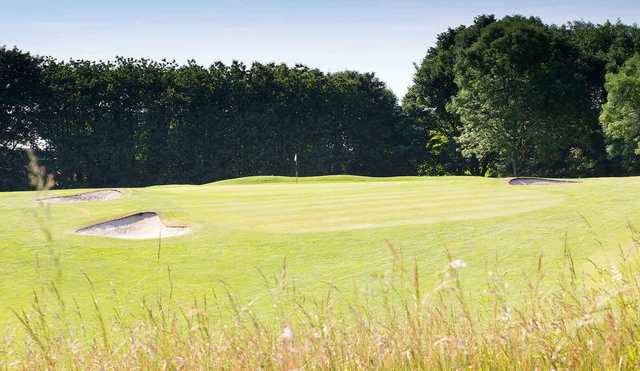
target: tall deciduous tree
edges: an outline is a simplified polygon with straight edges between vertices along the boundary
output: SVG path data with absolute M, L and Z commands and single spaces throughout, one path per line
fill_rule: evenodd
M 459 115 L 463 124 L 459 140 L 465 155 L 480 158 L 493 155 L 503 170 L 514 175 L 525 173 L 532 174 L 545 174 L 563 166 L 569 153 L 579 148 L 589 128 L 584 114 L 590 107 L 588 88 L 579 63 L 579 51 L 558 34 L 551 31 L 537 18 L 516 17 L 507 17 L 484 28 L 478 40 L 463 52 L 463 56 L 456 65 L 456 82 L 460 90 L 449 106 L 450 111 Z
M 636 172 L 640 169 L 640 55 L 636 55 L 628 60 L 618 73 L 607 74 L 606 87 L 608 98 L 601 116 L 604 132 L 609 142 L 608 151 L 614 158 L 621 162 L 627 171 Z
M 495 21 L 495 16 L 478 16 L 470 27 L 462 26 L 449 29 L 445 32 L 438 35 L 436 45 L 429 49 L 421 64 L 417 66 L 412 85 L 403 100 L 403 108 L 412 120 L 418 125 L 424 129 L 424 135 L 426 154 L 421 166 L 421 172 L 430 175 L 461 174 L 468 172 L 475 174 L 482 174 L 487 164 L 487 159 L 465 158 L 462 154 L 456 139 L 461 133 L 462 123 L 458 114 L 447 110 L 447 106 L 458 93 L 458 87 L 455 82 L 455 73 L 454 68 L 463 51 L 477 40 L 482 29 Z

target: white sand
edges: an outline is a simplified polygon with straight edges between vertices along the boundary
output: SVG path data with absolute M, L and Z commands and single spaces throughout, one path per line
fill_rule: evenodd
M 192 228 L 185 226 L 166 226 L 161 220 L 158 214 L 154 212 L 143 212 L 96 224 L 77 230 L 75 234 L 94 236 L 99 236 L 123 239 L 153 239 L 164 238 L 189 234 Z
M 541 185 L 552 184 L 573 183 L 579 183 L 576 181 L 571 180 L 555 179 L 546 178 L 526 177 L 516 177 L 518 178 L 513 178 L 509 180 L 509 185 Z
M 43 202 L 55 204 L 60 203 L 73 203 L 77 202 L 100 201 L 105 201 L 118 199 L 123 196 L 122 192 L 115 190 L 100 190 L 67 196 L 53 197 L 40 199 L 38 200 Z

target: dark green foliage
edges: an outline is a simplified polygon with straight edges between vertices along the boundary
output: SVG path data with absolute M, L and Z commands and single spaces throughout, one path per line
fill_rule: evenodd
M 394 175 L 415 173 L 413 126 L 404 116 L 394 95 L 372 74 L 345 72 L 327 74 L 301 65 L 293 66 L 254 63 L 250 68 L 236 61 L 228 66 L 218 62 L 207 69 L 191 61 L 182 67 L 173 63 L 118 58 L 113 62 L 34 60 L 33 90 L 38 96 L 18 96 L 14 99 L 26 107 L 33 100 L 38 104 L 24 110 L 24 115 L 12 108 L 4 108 L 3 126 L 13 135 L 1 143 L 15 152 L 17 144 L 39 144 L 59 187 L 129 186 L 170 183 L 198 183 L 251 175 L 294 175 L 293 156 L 298 153 L 300 175 L 314 175 L 348 173 L 366 175 Z M 16 151 L 8 162 L 14 166 L 23 166 Z M 19 188 L 20 184 L 2 184 L 3 189 Z M 5 73 L 12 78 L 19 78 L 17 73 Z M 22 61 L 20 66 L 25 69 L 30 66 Z M 5 99 L 3 105 L 14 104 Z
M 421 173 L 429 175 L 462 174 L 466 173 L 477 174 L 484 174 L 487 163 L 486 159 L 465 158 L 460 151 L 459 145 L 456 139 L 461 133 L 462 123 L 458 114 L 447 110 L 447 106 L 458 93 L 458 87 L 455 82 L 455 72 L 454 68 L 464 50 L 472 45 L 478 38 L 481 30 L 496 21 L 493 16 L 480 16 L 475 19 L 474 24 L 468 27 L 462 26 L 454 29 L 450 29 L 439 35 L 435 47 L 430 48 L 420 66 L 416 66 L 414 81 L 403 101 L 403 107 L 409 117 L 424 129 L 425 135 L 427 154 L 420 168 Z
M 568 175 L 569 160 L 572 153 L 583 153 L 582 144 L 586 142 L 591 128 L 597 121 L 597 112 L 590 113 L 589 89 L 580 60 L 580 51 L 565 38 L 547 27 L 537 18 L 507 17 L 484 28 L 478 40 L 463 52 L 456 65 L 456 82 L 460 90 L 447 109 L 460 115 L 463 124 L 459 141 L 465 156 L 483 159 L 492 155 L 499 172 L 514 175 L 522 174 L 539 175 Z
M 25 167 L 28 162 L 24 153 L 24 149 L 32 147 L 38 141 L 37 128 L 39 104 L 42 100 L 44 90 L 42 82 L 42 59 L 34 57 L 15 48 L 11 50 L 0 46 L 0 189 L 25 188 L 28 184 Z
M 561 29 L 569 34 L 574 44 L 578 46 L 583 53 L 583 60 L 587 70 L 587 74 L 591 89 L 592 106 L 597 108 L 597 112 L 601 111 L 602 106 L 607 100 L 607 93 L 605 87 L 605 76 L 609 73 L 616 73 L 624 63 L 635 54 L 640 52 L 640 28 L 635 25 L 625 25 L 618 21 L 617 23 L 606 22 L 600 26 L 585 22 L 573 22 Z M 600 123 L 596 123 L 593 128 L 588 149 L 589 157 L 598 158 L 596 173 L 606 175 L 621 175 L 630 174 L 631 170 L 620 157 L 616 157 L 611 151 L 605 151 L 605 138 Z
M 604 107 L 601 119 L 608 144 L 607 148 L 610 155 L 628 173 L 637 174 L 640 168 L 640 55 L 636 55 L 625 63 L 619 72 L 608 74 L 606 80 L 606 89 L 608 93 L 608 100 Z
M 403 102 L 403 108 L 414 121 L 426 129 L 426 154 L 418 170 L 428 174 L 476 174 L 495 173 L 507 175 L 517 172 L 530 175 L 583 176 L 624 174 L 630 169 L 605 152 L 605 139 L 598 118 L 606 98 L 604 79 L 606 73 L 615 71 L 640 48 L 640 29 L 635 26 L 607 23 L 600 25 L 582 22 L 573 22 L 561 27 L 544 25 L 538 18 L 508 17 L 498 20 L 491 16 L 481 16 L 470 26 L 451 29 L 439 35 L 437 45 L 428 51 L 421 65 L 417 66 L 414 82 Z

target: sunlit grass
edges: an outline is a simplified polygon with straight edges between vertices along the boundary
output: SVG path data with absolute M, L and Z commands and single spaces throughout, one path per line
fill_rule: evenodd
M 463 283 L 468 267 L 467 261 L 450 257 L 447 264 L 438 267 L 438 285 L 428 290 L 423 288 L 423 277 L 416 263 L 402 257 L 402 253 L 390 244 L 388 253 L 393 262 L 389 270 L 375 279 L 378 284 L 373 291 L 357 286 L 346 311 L 337 310 L 337 288 L 329 287 L 311 296 L 299 292 L 285 262 L 278 271 L 262 275 L 272 312 L 268 317 L 253 301 L 240 300 L 227 286 L 195 298 L 190 304 L 179 304 L 172 295 L 173 281 L 168 270 L 165 284 L 171 289 L 167 295 L 143 298 L 137 304 L 142 310 L 140 315 L 126 315 L 118 305 L 114 311 L 103 306 L 90 279 L 85 277 L 93 308 L 84 312 L 57 294 L 57 286 L 51 285 L 42 290 L 55 297 L 55 305 L 44 308 L 40 298 L 35 292 L 30 309 L 14 313 L 21 324 L 0 340 L 0 367 L 30 369 L 402 369 L 636 369 L 639 365 L 638 343 L 640 312 L 640 290 L 635 243 L 620 253 L 619 263 L 608 267 L 596 267 L 596 275 L 577 275 L 573 256 L 567 251 L 563 260 L 564 270 L 553 276 L 554 286 L 542 290 L 541 284 L 548 272 L 542 257 L 533 262 L 535 273 L 528 278 L 527 301 L 515 307 L 508 298 L 510 280 L 500 269 L 488 272 L 483 281 L 480 296 L 488 305 L 485 311 L 472 311 L 469 287 Z
M 513 187 L 498 179 L 466 178 L 404 178 L 384 179 L 337 177 L 315 179 L 253 178 L 199 186 L 165 186 L 126 190 L 123 200 L 47 206 L 36 200 L 46 194 L 51 182 L 34 162 L 31 169 L 36 193 L 5 193 L 0 198 L 8 223 L 0 224 L 6 238 L 0 253 L 2 280 L 4 336 L 0 341 L 0 368 L 149 369 L 372 369 L 537 369 L 605 369 L 638 367 L 637 345 L 640 290 L 636 268 L 638 205 L 633 195 L 640 184 L 636 178 L 586 180 L 579 184 L 542 187 Z M 74 236 L 74 229 L 94 221 L 144 210 L 159 211 L 165 220 L 193 225 L 193 235 L 161 241 L 126 241 Z
M 392 265 L 385 243 L 390 241 L 401 250 L 406 258 L 415 259 L 425 276 L 425 287 L 435 286 L 435 267 L 445 265 L 444 250 L 469 263 L 465 280 L 473 293 L 481 288 L 481 279 L 494 264 L 504 266 L 513 281 L 509 299 L 518 300 L 524 287 L 523 278 L 533 272 L 532 262 L 542 253 L 550 268 L 559 270 L 565 244 L 576 258 L 576 270 L 593 272 L 589 259 L 605 266 L 616 258 L 619 246 L 627 245 L 630 237 L 628 225 L 640 225 L 640 178 L 588 179 L 579 184 L 544 186 L 509 186 L 504 180 L 469 177 L 419 178 L 414 177 L 385 179 L 341 176 L 315 179 L 268 178 L 244 179 L 198 186 L 182 185 L 124 189 L 125 197 L 114 201 L 51 205 L 43 210 L 35 200 L 39 195 L 33 192 L 0 193 L 0 273 L 4 279 L 0 281 L 0 321 L 14 321 L 9 309 L 23 307 L 31 301 L 33 286 L 54 281 L 67 300 L 75 299 L 83 310 L 92 308 L 84 275 L 91 277 L 98 295 L 107 298 L 115 292 L 130 311 L 140 311 L 135 304 L 142 297 L 166 293 L 165 280 L 168 265 L 173 273 L 175 300 L 183 304 L 225 282 L 240 299 L 257 299 L 259 306 L 270 307 L 261 292 L 263 284 L 257 272 L 275 270 L 286 256 L 299 291 L 315 293 L 330 284 L 340 288 L 338 295 L 350 298 L 354 284 L 365 286 Z M 166 223 L 192 225 L 193 233 L 187 236 L 163 240 L 160 247 L 156 240 L 131 241 L 73 235 L 76 228 L 139 211 L 158 211 Z M 74 194 L 79 190 L 48 191 L 49 195 Z

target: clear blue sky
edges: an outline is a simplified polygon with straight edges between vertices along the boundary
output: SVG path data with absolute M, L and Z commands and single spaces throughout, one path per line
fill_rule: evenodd
M 470 23 L 477 14 L 495 14 L 500 17 L 506 14 L 538 15 L 546 22 L 559 23 L 580 19 L 600 23 L 608 19 L 632 23 L 640 19 L 640 0 L 584 0 L 440 1 L 306 1 L 240 1 L 190 0 L 174 1 L 152 0 L 0 0 L 2 19 L 0 23 L 0 43 L 21 48 L 35 53 L 60 58 L 111 59 L 116 55 L 157 59 L 174 59 L 180 63 L 192 58 L 203 65 L 218 60 L 229 62 L 234 59 L 249 63 L 253 61 L 301 63 L 327 71 L 336 71 L 348 69 L 375 73 L 401 97 L 411 82 L 414 62 L 419 62 L 438 34 L 450 26 Z

